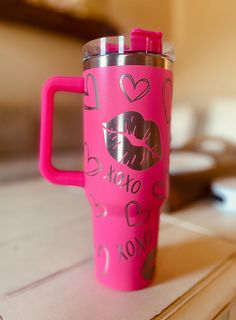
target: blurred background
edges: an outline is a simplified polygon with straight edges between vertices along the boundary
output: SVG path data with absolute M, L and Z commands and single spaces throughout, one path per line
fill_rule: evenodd
M 161 0 L 118 0 L 31 0 L 19 1 L 6 0 L 0 2 L 0 68 L 1 72 L 0 99 L 0 181 L 7 181 L 25 178 L 38 175 L 37 165 L 40 115 L 40 89 L 45 79 L 52 75 L 80 75 L 82 71 L 82 47 L 85 42 L 98 37 L 129 33 L 134 26 L 164 32 L 164 40 L 174 44 L 176 56 L 174 71 L 175 81 L 174 85 L 172 131 L 172 149 L 185 148 L 199 137 L 214 137 L 214 140 L 201 145 L 202 149 L 207 149 L 219 152 L 223 151 L 222 142 L 227 143 L 230 150 L 236 142 L 236 40 L 236 2 L 232 0 Z M 58 167 L 77 168 L 82 153 L 81 126 L 81 96 L 72 94 L 57 94 L 56 103 L 54 138 L 54 162 Z

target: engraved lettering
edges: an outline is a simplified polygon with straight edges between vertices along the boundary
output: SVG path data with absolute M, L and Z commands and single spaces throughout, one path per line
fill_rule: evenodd
M 110 183 L 111 181 L 112 183 L 112 177 L 113 173 L 117 170 L 115 169 L 113 169 L 111 164 L 110 169 L 110 170 L 107 175 L 102 178 L 104 179 L 108 179 Z
M 129 188 L 130 182 L 134 180 L 134 178 L 130 178 L 130 175 L 128 174 L 126 182 L 122 185 L 122 188 L 126 187 L 126 191 L 129 192 Z
M 142 241 L 140 241 L 142 240 L 138 238 L 136 237 L 135 236 L 135 240 L 137 244 L 138 252 L 146 249 L 145 248 L 145 247 Z
M 110 169 L 108 173 L 104 176 L 103 175 L 103 179 L 108 181 L 111 183 L 112 183 L 121 189 L 123 189 L 127 192 L 132 192 L 130 193 L 135 194 L 141 190 L 142 184 L 140 180 L 136 180 L 128 174 L 129 175 L 124 175 L 126 174 L 121 171 L 117 171 L 112 165 L 110 165 Z
M 133 242 L 132 241 L 128 241 L 126 244 L 126 249 L 127 253 L 129 256 L 130 257 L 134 256 L 136 252 L 136 248 Z
M 126 261 L 128 258 L 125 254 L 122 247 L 122 243 L 121 245 L 116 245 L 116 249 L 117 248 L 120 255 L 120 261 L 121 261 L 123 257 Z
M 135 237 L 131 239 L 130 239 L 124 243 L 118 244 L 120 245 L 115 245 L 118 251 L 119 255 L 119 260 L 120 262 L 129 260 L 129 259 L 133 258 L 138 255 L 142 252 L 146 252 L 149 248 L 152 243 L 152 237 L 151 232 L 148 230 L 144 232 L 144 234 L 139 237 Z
M 134 194 L 138 192 L 141 188 L 141 181 L 137 180 L 138 181 L 135 181 L 131 187 L 131 192 Z M 136 190 L 135 188 L 136 185 Z
M 114 184 L 118 186 L 121 185 L 124 179 L 124 173 L 120 171 L 121 172 L 116 173 L 115 177 L 114 178 Z

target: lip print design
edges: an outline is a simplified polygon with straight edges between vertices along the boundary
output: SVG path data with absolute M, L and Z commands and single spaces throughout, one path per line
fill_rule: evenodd
M 135 170 L 143 170 L 149 168 L 161 160 L 161 148 L 159 128 L 157 126 L 154 121 L 145 121 L 142 116 L 142 115 L 137 112 L 129 111 L 130 112 L 125 112 L 118 115 L 108 122 L 103 124 L 105 144 L 108 151 L 113 158 L 120 163 L 122 163 Z
M 107 216 L 108 212 L 106 208 L 103 204 L 99 203 L 95 200 L 93 195 L 91 194 L 89 194 L 89 198 L 91 205 L 95 208 L 98 213 L 96 214 L 96 218 L 105 218 Z
M 98 174 L 101 170 L 101 165 L 100 161 L 97 157 L 93 156 L 90 156 L 89 152 L 89 148 L 87 143 L 85 141 L 84 145 L 85 161 L 86 162 L 85 165 L 86 171 L 85 169 L 85 174 L 89 176 L 94 176 Z
M 151 280 L 153 278 L 155 271 L 156 252 L 156 247 L 152 249 L 147 255 L 141 270 L 141 273 L 145 280 Z
M 99 259 L 99 268 L 102 275 L 105 275 L 107 272 L 109 268 L 110 262 L 110 254 L 108 250 L 105 246 L 101 245 L 98 248 L 97 255 Z
M 171 113 L 172 95 L 172 82 L 170 78 L 166 78 L 168 79 L 165 79 L 162 89 L 162 98 L 165 115 L 166 120 L 167 124 L 169 124 L 171 120 Z
M 148 220 L 150 216 L 150 212 L 151 213 L 149 209 L 141 209 L 141 208 L 140 204 L 136 201 L 133 200 L 126 204 L 125 209 L 125 215 L 127 223 L 128 226 L 133 227 L 139 226 L 145 224 Z
M 131 74 L 125 74 L 121 76 L 120 81 L 120 87 L 122 91 L 131 103 L 142 98 L 149 92 L 150 88 L 150 84 L 148 80 L 149 79 L 143 78 L 135 82 Z
M 155 182 L 152 187 L 152 193 L 154 197 L 158 200 L 164 200 L 165 198 L 165 186 L 164 181 L 161 181 L 159 180 Z
M 98 98 L 98 94 L 97 85 L 96 79 L 93 74 L 89 73 L 88 73 L 86 77 L 85 83 L 84 100 L 84 109 L 87 110 L 95 110 L 99 108 Z

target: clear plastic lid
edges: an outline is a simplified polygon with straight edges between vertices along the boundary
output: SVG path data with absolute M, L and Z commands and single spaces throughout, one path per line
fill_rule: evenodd
M 167 58 L 172 61 L 176 60 L 175 59 L 173 47 L 169 44 L 165 43 L 162 46 L 162 32 L 157 32 L 147 31 L 137 28 L 136 28 L 131 31 L 130 37 L 121 36 L 109 37 L 105 37 L 93 40 L 85 44 L 83 48 L 84 60 L 88 59 L 94 56 L 101 56 L 109 54 L 122 54 L 135 53 L 137 52 L 141 53 L 161 55 Z

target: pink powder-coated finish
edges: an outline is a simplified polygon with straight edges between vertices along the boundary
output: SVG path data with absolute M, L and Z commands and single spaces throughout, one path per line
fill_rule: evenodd
M 136 52 L 140 51 L 159 54 L 162 54 L 162 36 L 163 36 L 162 32 L 158 32 L 148 31 L 138 28 L 133 28 L 131 32 L 131 46 L 130 51 L 134 51 Z
M 162 36 L 163 36 L 162 32 L 145 31 L 145 30 L 138 28 L 133 28 L 130 35 L 130 47 L 124 44 L 124 52 L 126 53 L 137 52 L 142 52 L 158 54 L 162 54 Z M 106 53 L 119 52 L 119 46 L 117 43 L 113 44 L 113 43 L 106 42 Z
M 84 110 L 84 130 L 85 152 L 84 158 L 85 178 L 85 193 L 92 207 L 94 234 L 94 252 L 96 263 L 96 274 L 100 281 L 112 288 L 123 290 L 133 290 L 145 287 L 151 283 L 155 262 L 155 250 L 157 242 L 160 208 L 167 195 L 168 189 L 171 102 L 172 92 L 172 72 L 160 68 L 149 66 L 111 66 L 102 68 L 94 68 L 84 72 L 87 95 L 84 100 L 85 106 L 93 106 L 92 110 Z M 129 167 L 133 160 L 133 157 L 127 165 L 114 158 L 113 149 L 118 150 L 113 142 L 119 143 L 116 131 L 121 132 L 126 128 L 126 134 L 132 145 L 142 146 L 143 139 L 135 139 L 134 135 L 127 133 L 130 128 L 129 119 L 123 120 L 128 123 L 122 123 L 122 116 L 127 112 L 131 112 L 131 120 L 133 114 L 133 123 L 139 120 L 135 118 L 137 113 L 142 116 L 147 125 L 149 121 L 154 122 L 160 133 L 160 142 L 150 139 L 152 145 L 159 144 L 160 156 L 155 164 L 143 170 L 137 165 L 136 169 Z M 124 145 L 123 155 L 134 147 L 129 145 L 127 151 Z M 137 122 L 136 132 L 141 129 L 141 123 Z M 95 79 L 96 84 L 94 87 L 91 78 Z M 99 161 L 90 160 L 90 156 Z M 105 128 L 109 128 L 107 135 Z M 93 97 L 95 91 L 97 98 Z
M 52 144 L 53 122 L 54 98 L 55 93 L 62 91 L 84 93 L 84 77 L 52 77 L 46 81 L 42 90 L 42 99 L 41 97 L 42 105 L 41 113 L 40 148 L 40 160 L 39 165 L 41 174 L 48 180 L 53 183 L 58 184 L 67 185 L 84 186 L 84 173 L 81 171 L 67 171 L 59 170 L 52 165 L 51 155 L 52 151 Z
M 160 208 L 168 194 L 168 183 L 172 82 L 172 72 L 158 67 L 139 65 L 125 65 L 93 68 L 85 71 L 82 78 L 64 78 L 58 77 L 50 79 L 46 84 L 43 91 L 40 164 L 41 174 L 53 183 L 84 186 L 86 196 L 91 205 L 94 235 L 94 246 L 95 268 L 97 278 L 108 287 L 120 290 L 136 290 L 147 286 L 151 283 L 155 268 L 155 257 L 158 235 Z M 55 169 L 51 164 L 52 124 L 53 96 L 56 91 L 84 92 L 84 172 L 66 172 Z

